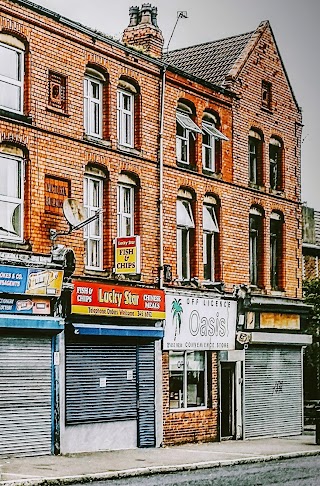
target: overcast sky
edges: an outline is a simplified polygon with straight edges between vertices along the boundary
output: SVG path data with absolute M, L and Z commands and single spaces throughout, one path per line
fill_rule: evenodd
M 158 7 L 158 24 L 164 35 L 166 45 L 169 39 L 177 17 L 177 11 L 184 10 L 188 12 L 188 18 L 179 21 L 170 44 L 170 49 L 178 48 L 218 39 L 255 30 L 262 20 L 269 20 L 298 103 L 302 108 L 304 125 L 302 151 L 302 201 L 307 202 L 310 207 L 320 210 L 320 158 L 316 140 L 320 141 L 320 64 L 319 60 L 320 36 L 319 22 L 320 18 L 320 0 L 230 0 L 226 1 L 218 0 L 149 0 L 149 2 Z M 140 6 L 148 0 L 31 0 L 34 2 L 71 19 L 120 39 L 123 31 L 129 21 L 129 7 L 133 5 Z

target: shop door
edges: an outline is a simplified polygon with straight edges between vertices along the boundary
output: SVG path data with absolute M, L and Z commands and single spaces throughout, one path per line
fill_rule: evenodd
M 51 454 L 51 337 L 29 337 L 1 336 L 0 342 L 0 456 L 30 456 Z
M 232 439 L 235 435 L 235 386 L 234 388 L 235 380 L 235 363 L 221 363 L 221 371 L 220 394 L 221 423 L 221 438 L 228 438 Z
M 288 346 L 251 346 L 246 352 L 245 362 L 245 438 L 272 436 L 297 435 L 302 433 L 303 412 L 302 399 L 302 365 L 301 348 Z

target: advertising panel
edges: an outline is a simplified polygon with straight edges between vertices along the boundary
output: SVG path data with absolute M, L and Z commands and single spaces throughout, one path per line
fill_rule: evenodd
M 61 290 L 63 279 L 63 270 L 44 269 L 1 265 L 0 268 L 0 293 L 39 295 L 44 296 L 57 297 L 61 294 Z
M 115 239 L 115 274 L 140 274 L 140 236 L 132 236 L 130 237 L 119 237 Z
M 44 299 L 31 297 L 29 298 L 21 297 L 8 296 L 4 297 L 0 297 L 0 313 L 5 313 L 12 314 L 10 313 L 22 314 L 45 315 L 50 315 L 50 299 Z
M 203 296 L 195 297 L 191 297 L 183 295 L 166 295 L 166 307 L 167 311 L 165 325 L 163 345 L 163 350 L 231 350 L 235 348 L 236 314 L 237 306 L 236 302 L 231 300 L 217 299 Z
M 165 301 L 164 292 L 160 290 L 131 287 L 126 287 L 95 282 L 75 281 L 72 296 L 72 303 L 71 313 L 80 314 L 113 317 L 122 317 L 152 319 L 165 319 Z

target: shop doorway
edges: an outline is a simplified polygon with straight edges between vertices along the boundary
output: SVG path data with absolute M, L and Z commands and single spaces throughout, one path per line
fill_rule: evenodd
M 220 387 L 220 402 L 221 420 L 220 425 L 221 435 L 221 439 L 234 439 L 236 430 L 235 423 L 235 363 L 221 362 Z

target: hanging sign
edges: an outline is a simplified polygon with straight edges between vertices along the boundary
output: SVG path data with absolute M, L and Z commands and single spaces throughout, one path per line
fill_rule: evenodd
M 61 294 L 61 290 L 63 279 L 63 271 L 59 270 L 39 268 L 35 268 L 12 266 L 0 265 L 0 293 L 37 295 L 57 297 Z
M 166 306 L 167 312 L 165 326 L 163 345 L 163 350 L 230 350 L 235 349 L 236 315 L 237 305 L 235 301 L 201 296 L 192 296 L 180 295 L 166 295 Z
M 99 316 L 114 317 L 140 318 L 147 319 L 165 319 L 165 301 L 164 292 L 160 290 L 132 287 L 126 287 L 95 282 L 75 281 L 72 296 L 72 305 L 71 312 L 77 314 L 95 315 Z
M 119 237 L 115 239 L 115 274 L 140 274 L 140 236 L 131 236 L 129 237 Z

